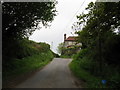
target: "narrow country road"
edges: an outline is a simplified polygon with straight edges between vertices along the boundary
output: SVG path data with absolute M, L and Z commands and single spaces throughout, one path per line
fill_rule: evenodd
M 70 70 L 69 69 L 68 64 L 73 60 L 69 59 L 64 59 L 58 58 L 54 58 L 52 62 L 45 66 L 43 69 L 39 71 L 33 76 L 22 83 L 16 86 L 16 88 L 80 88 L 80 86 L 75 83 L 78 82 L 76 78 L 72 75 Z

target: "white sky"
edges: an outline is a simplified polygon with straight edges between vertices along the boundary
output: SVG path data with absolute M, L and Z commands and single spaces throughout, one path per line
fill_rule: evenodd
M 66 33 L 68 38 L 68 36 L 74 36 L 70 33 L 72 32 L 73 34 L 74 30 L 71 29 L 72 24 L 76 21 L 77 21 L 76 16 L 77 15 L 81 14 L 90 2 L 93 1 L 93 2 L 96 0 L 73 0 L 75 1 L 71 0 L 57 0 L 58 2 L 57 6 L 56 4 L 56 9 L 58 12 L 57 11 L 58 15 L 53 19 L 55 20 L 51 23 L 51 27 L 45 28 L 43 27 L 42 29 L 38 30 L 37 30 L 32 34 L 34 35 L 31 35 L 29 39 L 37 42 L 45 42 L 51 45 L 52 52 L 53 50 L 56 54 L 57 52 L 57 47 L 59 44 L 60 43 L 64 41 L 64 34 Z

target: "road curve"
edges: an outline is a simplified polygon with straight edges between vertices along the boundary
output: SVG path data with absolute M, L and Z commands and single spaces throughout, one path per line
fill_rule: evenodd
M 81 86 L 76 85 L 76 80 L 75 78 L 71 73 L 69 69 L 68 64 L 73 60 L 71 59 L 66 59 L 58 58 L 54 58 L 53 61 L 52 61 L 41 70 L 39 71 L 33 76 L 22 83 L 16 86 L 15 88 L 77 88 Z

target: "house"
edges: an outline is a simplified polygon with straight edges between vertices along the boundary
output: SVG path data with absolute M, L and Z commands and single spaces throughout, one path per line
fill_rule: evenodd
M 76 45 L 78 46 L 79 45 L 83 45 L 80 43 L 78 44 L 76 41 L 76 37 L 74 36 L 70 36 L 67 38 L 66 39 L 66 34 L 64 34 L 64 46 L 65 48 L 69 48 Z
M 66 38 L 66 34 L 64 34 L 64 41 L 62 49 L 61 55 L 66 56 L 70 56 L 70 57 L 75 54 L 79 51 L 80 51 L 82 44 L 77 42 L 76 39 L 78 37 L 74 36 L 70 36 Z

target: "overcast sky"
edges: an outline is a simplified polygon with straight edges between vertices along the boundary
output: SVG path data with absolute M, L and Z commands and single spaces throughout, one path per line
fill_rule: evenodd
M 51 27 L 49 28 L 43 28 L 45 27 L 41 28 L 43 29 L 37 30 L 32 34 L 34 35 L 31 35 L 29 39 L 37 42 L 45 42 L 51 45 L 52 52 L 53 50 L 56 54 L 57 52 L 57 47 L 59 44 L 60 43 L 64 41 L 64 34 L 66 33 L 68 38 L 68 36 L 73 36 L 73 34 L 71 34 L 71 32 L 74 33 L 74 30 L 71 29 L 72 24 L 76 21 L 77 21 L 76 16 L 77 15 L 81 14 L 90 2 L 93 1 L 93 2 L 96 0 L 73 0 L 75 1 L 71 0 L 57 0 L 58 2 L 57 6 L 56 4 L 56 9 L 58 12 L 57 11 L 58 15 L 53 19 L 55 20 L 51 23 Z

